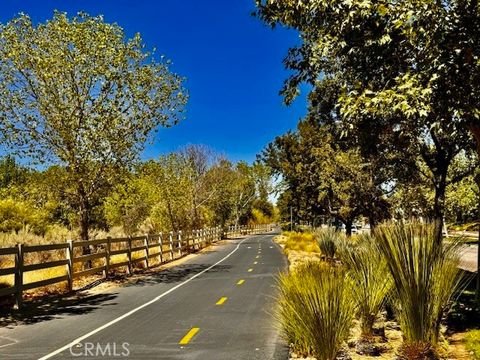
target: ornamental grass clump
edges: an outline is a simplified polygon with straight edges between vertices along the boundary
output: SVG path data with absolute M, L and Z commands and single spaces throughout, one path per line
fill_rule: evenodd
M 357 305 L 357 313 L 360 319 L 361 325 L 361 334 L 362 338 L 371 338 L 373 335 L 373 327 L 376 319 L 379 313 L 385 304 L 387 297 L 392 285 L 392 278 L 389 274 L 386 261 L 380 252 L 371 236 L 367 235 L 360 235 L 356 244 L 348 246 L 342 246 L 340 251 L 342 263 L 348 268 L 348 275 L 353 284 L 352 289 Z
M 337 244 L 341 239 L 342 235 L 333 228 L 326 229 L 321 229 L 316 231 L 316 235 L 318 246 L 322 254 L 326 260 L 330 261 L 334 260 L 337 249 Z
M 348 337 L 355 311 L 355 302 L 350 291 L 351 283 L 341 268 L 333 267 L 317 262 L 309 262 L 299 266 L 292 274 L 284 274 L 279 277 L 279 300 L 277 316 L 285 338 L 292 347 L 293 351 L 301 355 L 313 355 L 319 360 L 334 360 L 338 354 L 344 342 Z
M 404 344 L 400 350 L 402 359 L 417 359 L 419 355 L 424 354 L 423 360 L 432 358 L 439 340 L 441 319 L 454 294 L 462 284 L 462 279 L 458 266 L 459 262 L 458 243 L 452 241 L 444 242 L 436 238 L 435 224 L 421 224 L 417 223 L 409 224 L 398 223 L 380 226 L 375 232 L 375 238 L 380 251 L 385 258 L 388 268 L 393 280 L 392 293 L 392 303 L 404 337 Z

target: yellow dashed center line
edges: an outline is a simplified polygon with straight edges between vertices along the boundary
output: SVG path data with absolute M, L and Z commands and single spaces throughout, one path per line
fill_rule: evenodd
M 249 271 L 247 272 L 252 272 L 253 270 L 253 268 L 251 268 L 247 270 Z
M 198 333 L 199 329 L 198 327 L 194 327 L 180 340 L 179 344 L 182 345 L 187 345 L 194 336 Z
M 255 260 L 254 265 L 258 264 L 257 260 L 256 262 Z
M 216 305 L 222 305 L 226 302 L 227 298 L 228 297 L 221 297 L 216 303 Z
M 258 255 L 257 254 L 256 259 L 260 258 L 260 255 Z
M 238 285 L 242 285 L 245 281 L 246 280 L 242 279 L 238 281 L 237 284 Z

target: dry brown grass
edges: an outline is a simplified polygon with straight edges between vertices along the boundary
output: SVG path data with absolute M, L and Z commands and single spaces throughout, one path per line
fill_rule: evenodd
M 292 246 L 292 241 L 289 237 L 290 232 L 285 232 L 279 235 L 274 238 L 274 241 L 280 245 L 284 251 L 287 256 L 289 264 L 289 270 L 291 271 L 295 269 L 299 265 L 307 261 L 320 261 L 321 256 L 318 247 L 315 242 L 316 248 L 312 245 L 310 241 L 314 241 L 313 239 L 311 240 L 310 237 L 304 237 L 302 241 L 303 245 L 299 246 Z M 301 250 L 301 248 L 310 250 L 314 249 L 319 251 L 309 251 Z
M 43 238 L 29 232 L 8 233 L 0 233 L 0 247 L 12 247 L 17 244 L 34 245 L 39 245 L 65 242 L 69 239 L 74 239 L 77 234 L 59 226 L 52 226 Z M 24 274 L 23 283 L 26 284 L 61 276 L 66 275 L 66 267 L 64 265 L 56 267 L 26 272 Z M 24 256 L 24 264 L 27 265 L 66 259 L 66 250 L 45 251 L 32 253 L 26 253 Z M 59 283 L 40 288 L 30 290 L 25 292 L 26 297 L 35 296 L 40 296 L 47 293 L 56 293 L 65 292 L 68 288 L 66 282 Z M 91 234 L 93 239 L 105 238 L 109 236 L 113 238 L 118 237 L 123 237 L 124 235 L 118 228 L 114 228 L 110 233 L 98 232 Z M 8 255 L 6 256 L 0 256 L 0 268 L 5 268 L 14 267 L 14 255 Z M 9 287 L 14 285 L 14 275 L 0 276 L 0 285 L 4 287 Z M 117 255 L 112 257 L 111 263 L 115 263 L 127 261 L 127 254 Z M 92 262 L 92 267 L 99 267 L 104 265 L 104 259 L 97 259 Z M 144 251 L 132 252 L 132 259 L 137 259 L 145 255 Z M 125 249 L 127 245 L 124 243 L 113 244 L 112 249 Z M 84 264 L 80 263 L 74 263 L 74 272 L 81 271 Z M 98 246 L 92 248 L 92 253 L 103 252 L 104 248 Z M 74 251 L 76 257 L 81 256 L 82 251 L 81 247 L 76 247 Z M 137 262 L 134 267 L 140 268 L 144 268 L 144 262 Z M 83 284 L 85 282 L 76 279 L 75 283 Z M 141 240 L 131 246 L 136 246 L 141 245 Z M 152 259 L 151 264 L 155 265 L 155 259 Z M 114 270 L 122 272 L 122 268 Z M 90 278 L 99 278 L 95 275 Z
M 300 251 L 310 253 L 321 253 L 316 240 L 313 234 L 309 233 L 291 232 L 284 232 L 283 235 L 285 238 L 284 245 L 284 249 L 285 253 L 292 251 Z

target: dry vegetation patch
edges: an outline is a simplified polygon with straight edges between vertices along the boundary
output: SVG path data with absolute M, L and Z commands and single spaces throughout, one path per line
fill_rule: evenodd
M 290 271 L 294 270 L 299 265 L 307 261 L 319 261 L 321 257 L 320 250 L 313 235 L 309 233 L 287 232 L 284 232 L 280 235 L 274 237 L 274 241 L 280 245 L 287 256 Z

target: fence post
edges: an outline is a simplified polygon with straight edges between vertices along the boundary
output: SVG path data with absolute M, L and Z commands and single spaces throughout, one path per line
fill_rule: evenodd
M 148 270 L 149 266 L 149 234 L 147 234 L 146 233 L 144 242 L 145 246 L 145 265 Z
M 173 260 L 174 255 L 173 254 L 173 234 L 171 231 L 169 234 L 169 240 L 170 256 L 170 260 Z
M 108 278 L 110 269 L 110 256 L 111 248 L 111 238 L 109 235 L 107 238 L 106 248 L 105 263 L 105 278 Z
M 160 265 L 163 261 L 163 235 L 162 231 L 159 235 L 159 253 Z
M 68 260 L 66 267 L 68 279 L 68 290 L 70 293 L 73 289 L 73 259 L 74 255 L 73 250 L 73 241 L 71 240 L 67 240 L 66 256 L 67 262 Z
M 181 230 L 177 232 L 178 249 L 178 252 L 180 258 L 182 255 L 182 232 Z
M 15 267 L 16 269 L 14 283 L 15 281 L 16 297 L 16 303 L 15 305 L 18 310 L 22 307 L 23 291 L 23 265 L 24 261 L 23 256 L 23 244 L 17 244 L 17 251 L 15 255 Z
M 187 253 L 191 253 L 195 251 L 193 251 L 193 246 L 194 230 L 191 230 L 187 233 L 186 238 Z
M 131 236 L 128 236 L 127 245 L 127 252 L 128 262 L 128 266 L 127 270 L 129 275 L 133 274 L 132 273 L 132 251 L 131 253 L 132 241 Z
M 187 254 L 188 253 L 192 253 L 194 252 L 193 245 L 194 234 L 195 230 L 191 230 L 186 237 Z

